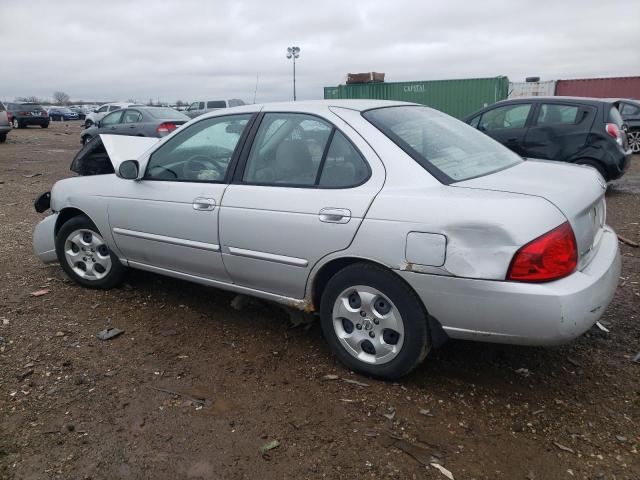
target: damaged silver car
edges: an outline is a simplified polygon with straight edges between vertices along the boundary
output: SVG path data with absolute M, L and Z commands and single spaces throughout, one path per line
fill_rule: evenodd
M 83 287 L 110 288 L 120 283 L 127 268 L 140 269 L 279 302 L 320 314 L 323 333 L 333 352 L 349 368 L 379 378 L 392 379 L 407 374 L 423 360 L 431 348 L 449 338 L 527 345 L 550 345 L 564 343 L 586 332 L 600 317 L 614 295 L 621 267 L 616 235 L 605 222 L 605 181 L 592 168 L 523 159 L 493 140 L 461 122 L 427 107 L 399 102 L 352 100 L 249 105 L 203 115 L 162 139 L 102 135 L 77 155 L 72 168 L 81 176 L 61 180 L 37 201 L 36 209 L 53 211 L 34 230 L 34 251 L 45 262 L 59 262 L 67 274 Z

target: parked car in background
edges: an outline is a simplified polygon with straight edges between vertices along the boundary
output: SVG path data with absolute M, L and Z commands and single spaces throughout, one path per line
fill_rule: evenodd
M 7 135 L 10 131 L 12 127 L 11 126 L 11 122 L 9 121 L 6 109 L 3 103 L 0 101 L 0 143 L 4 143 L 6 141 Z
M 205 113 L 216 110 L 226 108 L 245 105 L 245 102 L 239 99 L 232 99 L 228 100 L 202 100 L 191 103 L 185 112 L 190 118 L 194 118 Z
M 80 120 L 84 120 L 85 119 L 87 114 L 91 112 L 85 108 L 86 107 L 75 105 L 72 106 L 68 107 L 71 111 L 77 114 Z
M 93 112 L 86 115 L 85 120 L 85 127 L 87 128 L 94 124 L 108 114 L 108 113 L 132 106 L 143 106 L 138 104 L 128 103 L 109 103 L 101 106 Z
M 337 357 L 352 370 L 388 380 L 407 374 L 425 358 L 431 346 L 450 338 L 530 345 L 551 345 L 566 342 L 584 333 L 601 317 L 615 293 L 621 267 L 617 235 L 605 222 L 605 184 L 595 169 L 524 159 L 453 117 L 420 105 L 388 101 L 352 100 L 251 105 L 209 113 L 161 139 L 101 135 L 103 169 L 95 156 L 74 159 L 73 171 L 101 174 L 62 179 L 36 201 L 36 211 L 53 210 L 34 230 L 34 251 L 45 263 L 57 262 L 80 286 L 109 289 L 121 282 L 128 266 L 319 312 L 324 336 Z M 93 142 L 81 149 L 88 153 Z
M 65 107 L 53 107 L 48 110 L 49 117 L 51 121 L 65 121 L 78 120 L 79 118 L 78 114 L 70 109 Z
M 50 120 L 48 114 L 41 105 L 34 103 L 7 103 L 6 108 L 9 120 L 12 124 L 13 128 L 24 128 L 30 125 L 38 125 L 44 128 L 48 128 Z
M 566 162 L 590 166 L 595 168 L 607 182 L 623 175 L 629 165 L 631 153 L 623 127 L 623 121 L 615 101 L 577 97 L 531 97 L 506 100 L 498 102 L 464 118 L 465 122 L 506 146 L 522 157 Z
M 166 136 L 179 126 L 189 121 L 189 117 L 171 108 L 161 107 L 148 107 L 140 106 L 122 109 L 109 113 L 95 124 L 81 132 L 81 141 L 83 145 L 99 134 L 127 135 L 149 137 L 159 137 Z
M 617 99 L 615 100 L 618 104 L 618 108 L 626 126 L 627 130 L 627 136 L 629 145 L 633 152 L 634 153 L 640 153 L 640 101 L 636 100 L 622 99 Z

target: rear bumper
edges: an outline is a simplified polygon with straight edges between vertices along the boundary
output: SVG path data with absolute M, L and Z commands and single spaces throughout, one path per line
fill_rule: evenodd
M 24 125 L 39 125 L 48 124 L 50 120 L 49 116 L 43 117 L 20 116 L 16 117 L 14 115 L 13 119 L 17 118 L 18 122 Z
M 565 343 L 583 334 L 600 318 L 612 299 L 616 289 L 621 268 L 617 237 L 613 230 L 606 228 L 598 252 L 584 269 L 560 280 L 541 284 L 479 280 L 429 275 L 402 271 L 397 272 L 413 287 L 424 303 L 430 315 L 439 321 L 450 338 L 525 345 L 555 345 Z
M 40 259 L 43 263 L 53 263 L 58 261 L 55 249 L 55 225 L 59 214 L 55 213 L 49 216 L 48 216 L 36 225 L 33 235 L 33 246 L 34 252 Z
M 632 150 L 630 149 L 624 152 L 619 149 L 616 153 L 610 155 L 611 161 L 607 168 L 608 177 L 608 181 L 617 179 L 623 176 L 630 164 L 632 156 Z

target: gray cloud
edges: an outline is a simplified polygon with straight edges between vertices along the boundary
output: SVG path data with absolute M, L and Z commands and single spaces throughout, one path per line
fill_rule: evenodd
M 530 74 L 550 78 L 640 75 L 640 31 L 637 24 L 640 17 L 640 4 L 637 0 L 499 1 L 472 2 L 463 0 L 435 1 L 292 1 L 116 1 L 102 2 L 58 0 L 9 2 L 0 0 L 2 59 L 0 73 L 0 98 L 31 95 L 50 97 L 54 90 L 64 90 L 76 99 L 98 100 L 159 98 L 164 101 L 187 100 L 203 97 L 239 97 L 252 102 L 256 79 L 259 75 L 257 102 L 291 98 L 291 62 L 285 59 L 286 46 L 299 45 L 303 51 L 297 65 L 298 95 L 301 99 L 323 98 L 322 87 L 343 82 L 346 72 L 386 71 L 388 81 L 481 77 L 505 74 L 517 82 Z

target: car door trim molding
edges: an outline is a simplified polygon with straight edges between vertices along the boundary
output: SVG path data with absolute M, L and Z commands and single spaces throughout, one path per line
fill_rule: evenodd
M 215 244 L 184 239 L 162 235 L 136 231 L 117 227 L 112 228 L 114 234 L 132 237 L 147 240 L 187 247 L 203 250 L 218 252 L 220 251 L 220 245 Z
M 243 249 L 235 247 L 228 247 L 230 254 L 243 257 L 285 264 L 287 265 L 299 267 L 308 267 L 308 260 L 299 258 L 280 255 L 265 252 Z

